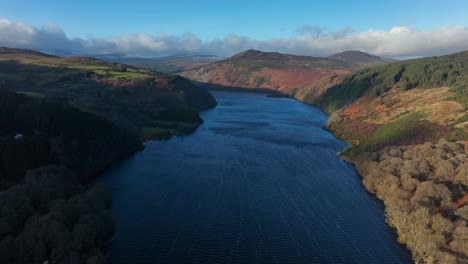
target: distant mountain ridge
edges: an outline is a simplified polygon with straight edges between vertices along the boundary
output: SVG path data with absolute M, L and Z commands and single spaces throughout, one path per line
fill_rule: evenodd
M 178 54 L 167 56 L 151 58 L 126 56 L 122 54 L 109 54 L 107 55 L 92 55 L 92 57 L 103 59 L 134 66 L 148 69 L 164 73 L 175 73 L 188 70 L 218 61 L 224 58 L 213 55 L 200 55 L 182 54 Z
M 27 49 L 16 48 L 0 47 L 0 55 L 5 54 L 13 54 L 24 55 L 26 54 L 35 55 L 47 57 L 56 57 L 56 56 L 41 52 L 35 50 Z
M 251 49 L 244 51 L 226 59 L 180 73 L 180 75 L 208 88 L 215 89 L 251 89 L 278 92 L 285 94 L 292 95 L 308 87 L 312 86 L 321 79 L 328 78 L 332 76 L 342 76 L 350 73 L 362 67 L 362 65 L 353 63 L 325 58 L 284 54 L 273 52 L 265 52 Z M 328 88 L 325 84 L 323 87 Z
M 346 62 L 339 63 L 331 61 L 327 58 L 299 55 L 285 54 L 277 52 L 266 52 L 250 49 L 234 55 L 222 61 L 222 62 L 229 61 L 234 61 L 238 63 L 242 63 L 244 65 L 248 63 L 253 64 L 258 67 L 259 66 L 273 68 L 285 69 L 289 68 L 310 69 L 328 68 L 333 69 L 342 69 L 354 67 L 354 63 Z
M 102 60 L 125 64 L 133 66 L 147 69 L 163 73 L 170 74 L 188 70 L 224 59 L 224 57 L 208 54 L 175 54 L 158 57 L 150 56 L 144 56 L 132 55 L 124 53 L 114 52 L 116 53 L 85 53 L 64 49 L 43 50 L 39 51 L 24 49 L 16 49 L 17 51 L 25 53 L 29 51 L 30 52 L 39 53 L 45 56 L 68 57 L 81 57 L 94 58 Z M 11 50 L 9 52 L 14 49 L 6 48 Z
M 350 51 L 346 51 L 334 54 L 327 57 L 327 58 L 332 59 L 344 61 L 358 64 L 366 66 L 373 66 L 382 65 L 397 61 L 398 60 L 378 56 L 366 53 L 361 51 L 356 50 L 352 50 Z

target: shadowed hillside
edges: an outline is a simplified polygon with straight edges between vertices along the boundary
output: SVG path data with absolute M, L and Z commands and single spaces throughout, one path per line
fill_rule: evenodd
M 135 133 L 148 137 L 165 137 L 171 134 L 187 132 L 195 128 L 202 120 L 198 117 L 197 111 L 214 107 L 216 103 L 213 97 L 205 90 L 180 77 L 163 74 L 131 66 L 103 61 L 95 59 L 78 57 L 63 58 L 51 56 L 28 50 L 1 48 L 0 53 L 0 88 L 24 93 L 35 96 L 43 96 L 67 101 L 71 104 L 109 120 Z M 167 118 L 167 112 L 184 113 L 182 117 L 174 117 L 172 121 Z
M 142 148 L 142 140 L 150 138 L 161 139 L 177 134 L 190 132 L 202 122 L 197 111 L 216 106 L 214 98 L 205 90 L 178 76 L 170 76 L 139 68 L 88 58 L 60 58 L 28 50 L 0 48 L 0 263 L 104 263 L 100 249 L 113 233 L 110 211 L 110 195 L 99 187 L 89 185 L 94 176 L 114 162 Z
M 411 250 L 415 263 L 465 263 L 468 258 L 468 177 L 467 163 L 468 147 L 468 51 L 445 56 L 419 59 L 397 62 L 388 65 L 363 69 L 348 76 L 327 91 L 319 103 L 322 108 L 331 114 L 327 127 L 337 136 L 350 142 L 351 146 L 341 156 L 354 163 L 363 180 L 365 187 L 385 203 L 387 223 L 395 228 L 399 236 L 398 240 Z
M 42 263 L 47 260 L 62 263 L 83 263 L 89 261 L 99 262 L 101 258 L 99 249 L 112 233 L 112 223 L 110 219 L 110 196 L 97 186 L 88 188 L 83 185 L 90 182 L 94 175 L 116 160 L 142 148 L 139 137 L 91 113 L 85 112 L 62 101 L 0 90 L 0 254 L 0 263 Z

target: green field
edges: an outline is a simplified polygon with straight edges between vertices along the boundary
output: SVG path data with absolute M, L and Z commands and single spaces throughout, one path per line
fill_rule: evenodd
M 381 126 L 373 133 L 372 140 L 377 143 L 384 143 L 386 144 L 396 142 L 403 139 L 412 137 L 417 134 L 418 122 L 424 116 L 420 113 L 411 113 L 397 119 L 393 122 Z

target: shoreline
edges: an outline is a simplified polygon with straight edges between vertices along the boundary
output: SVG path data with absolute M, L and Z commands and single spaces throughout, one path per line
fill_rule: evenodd
M 354 145 L 346 140 L 346 139 L 339 136 L 334 132 L 332 128 L 326 125 L 321 128 L 325 130 L 333 135 L 336 139 L 341 140 L 347 143 L 348 147 L 343 150 L 338 156 L 344 161 L 352 165 L 357 174 L 358 174 L 362 184 L 366 192 L 372 195 L 375 200 L 382 208 L 384 212 L 384 216 L 385 224 L 388 228 L 397 243 L 397 245 L 403 249 L 412 257 L 412 261 L 416 263 L 421 260 L 415 258 L 415 251 L 401 238 L 405 236 L 400 232 L 398 228 L 391 220 L 389 213 L 390 209 L 388 205 L 386 204 L 386 200 L 379 196 L 377 192 L 372 190 L 366 183 L 366 179 L 368 176 L 362 166 L 364 165 L 359 165 L 358 161 L 354 159 L 347 157 L 344 152 L 348 149 Z M 266 92 L 262 92 L 249 90 L 239 89 L 234 90 L 220 89 L 212 89 L 216 91 L 221 91 L 245 93 L 252 93 L 269 94 Z M 325 112 L 323 109 L 316 105 L 305 102 L 293 97 L 290 97 L 297 101 L 305 104 L 319 108 L 321 111 L 327 115 L 327 125 L 331 115 L 331 114 Z M 142 142 L 143 146 L 150 142 L 154 140 L 167 140 L 171 139 L 173 135 L 171 137 L 162 139 L 149 139 Z M 202 123 L 200 123 L 193 130 L 188 133 L 184 133 L 184 135 L 188 135 L 194 132 Z M 361 155 L 365 151 L 359 150 L 357 156 Z M 391 148 L 395 146 L 389 146 L 386 148 Z M 411 148 L 411 144 L 409 147 Z
M 432 262 L 432 256 L 426 256 L 420 248 L 424 248 L 424 245 L 417 245 L 413 240 L 421 239 L 418 235 L 408 236 L 408 232 L 403 228 L 401 224 L 394 220 L 395 215 L 403 214 L 398 209 L 394 209 L 390 203 L 391 199 L 387 198 L 378 191 L 372 189 L 367 183 L 372 177 L 369 169 L 365 164 L 366 160 L 363 161 L 361 155 L 378 153 L 386 149 L 399 148 L 405 148 L 409 150 L 416 149 L 422 145 L 432 144 L 432 146 L 436 146 L 445 142 L 449 143 L 442 138 L 439 142 L 435 143 L 428 141 L 421 144 L 411 144 L 400 146 L 391 144 L 386 146 L 379 150 L 365 150 L 359 147 L 362 144 L 354 144 L 345 137 L 341 134 L 336 132 L 333 128 L 332 124 L 329 123 L 330 117 L 333 113 L 327 113 L 321 107 L 314 105 L 328 115 L 327 124 L 322 128 L 329 132 L 337 139 L 345 141 L 349 146 L 342 151 L 337 153 L 337 156 L 347 163 L 353 166 L 360 179 L 363 186 L 367 193 L 371 194 L 382 207 L 384 211 L 384 215 L 385 223 L 391 232 L 399 246 L 405 249 L 410 255 L 414 263 L 418 263 L 422 261 L 425 263 L 439 263 L 438 261 Z M 442 255 L 443 263 L 458 263 L 460 255 L 444 255 L 445 244 L 432 250 L 437 252 L 431 254 L 437 256 Z M 468 149 L 467 140 L 463 141 L 457 141 L 453 144 L 464 144 L 466 149 Z M 404 170 L 404 165 L 396 166 L 395 170 Z M 381 189 L 386 187 L 384 182 L 376 187 Z M 348 149 L 352 151 L 352 157 L 347 156 Z M 431 182 L 434 180 L 428 179 L 427 182 Z M 454 199 L 453 204 L 458 203 Z M 438 167 L 431 163 L 434 168 Z
M 448 142 L 443 139 L 436 143 L 428 142 L 421 144 L 397 146 L 390 145 L 385 147 L 380 150 L 368 151 L 359 150 L 355 158 L 350 158 L 344 153 L 346 149 L 338 155 L 343 160 L 353 166 L 356 172 L 359 176 L 364 189 L 370 194 L 383 206 L 386 226 L 393 231 L 392 232 L 398 245 L 405 248 L 410 254 L 414 263 L 420 263 L 421 260 L 424 263 L 439 263 L 439 260 L 433 261 L 434 257 L 421 252 L 425 245 L 420 245 L 414 242 L 416 240 L 422 240 L 421 234 L 428 230 L 425 225 L 415 235 L 411 235 L 406 231 L 405 226 L 395 220 L 395 217 L 402 217 L 407 220 L 410 217 L 402 211 L 400 207 L 393 205 L 391 188 L 395 188 L 394 185 L 390 186 L 386 186 L 385 182 L 375 184 L 373 189 L 369 179 L 375 178 L 375 171 L 382 173 L 383 177 L 395 177 L 378 166 L 392 158 L 378 162 L 374 162 L 373 167 L 367 165 L 373 162 L 368 158 L 374 154 L 384 156 L 386 151 L 390 152 L 396 149 L 404 149 L 404 154 L 422 147 L 430 145 L 437 150 L 442 145 L 447 143 L 456 144 L 464 144 L 464 148 L 467 149 L 467 141 Z M 442 248 L 436 247 L 432 249 L 437 253 L 431 252 L 436 255 L 442 254 L 443 263 L 459 263 L 457 259 L 460 255 L 444 255 L 444 251 L 445 245 Z M 330 127 L 326 126 L 325 129 L 331 133 L 336 138 L 347 142 L 349 145 L 348 150 L 353 145 L 337 135 Z M 394 167 L 395 170 L 404 170 L 404 165 Z M 428 179 L 425 181 L 421 181 L 421 183 L 437 181 L 437 180 Z M 438 168 L 432 161 L 430 166 L 436 169 Z M 429 241 L 433 248 L 437 242 Z M 458 201 L 448 201 L 448 203 L 454 204 Z M 430 214 L 426 216 L 431 219 L 434 215 Z M 403 181 L 403 178 L 398 178 L 399 182 Z M 384 189 L 389 188 L 388 194 Z M 414 218 L 413 221 L 417 222 L 418 218 Z M 432 154 L 430 154 L 426 157 L 431 158 Z M 395 190 L 400 190 L 404 187 L 400 187 Z M 416 186 L 413 191 L 417 191 Z M 442 210 L 436 208 L 435 210 Z M 423 234 L 422 236 L 427 239 Z

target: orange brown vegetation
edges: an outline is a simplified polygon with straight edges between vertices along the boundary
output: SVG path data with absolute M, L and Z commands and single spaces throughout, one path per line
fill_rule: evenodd
M 340 98 L 339 104 L 346 104 L 330 116 L 328 127 L 336 135 L 350 142 L 352 146 L 344 152 L 344 157 L 355 164 L 367 190 L 375 194 L 385 204 L 386 220 L 398 233 L 398 240 L 411 250 L 415 263 L 466 263 L 468 258 L 468 207 L 467 203 L 468 180 L 467 143 L 468 135 L 466 94 L 463 90 L 446 87 L 431 88 L 425 87 L 408 90 L 398 79 L 393 79 L 393 85 L 376 89 L 375 78 L 368 82 L 363 82 L 354 86 L 348 85 L 348 93 L 352 94 L 352 89 L 359 89 L 363 92 L 350 102 L 335 91 L 335 97 Z M 376 70 L 378 74 L 385 75 L 389 72 Z M 432 83 L 437 83 L 437 79 L 427 77 Z
M 449 88 L 417 89 L 404 92 L 396 85 L 378 97 L 372 98 L 365 95 L 332 114 L 329 120 L 328 128 L 337 136 L 349 141 L 353 146 L 344 152 L 345 157 L 355 164 L 367 190 L 373 193 L 385 203 L 386 221 L 395 228 L 399 236 L 398 240 L 411 250 L 415 263 L 461 263 L 468 258 L 468 184 L 467 140 L 468 128 L 463 123 L 468 110 L 457 101 L 452 100 L 454 95 Z M 457 142 L 450 142 L 444 139 L 449 139 Z
M 464 51 L 456 54 L 398 62 L 383 66 L 362 69 L 343 78 L 341 82 L 328 89 L 317 104 L 331 114 L 327 127 L 337 136 L 349 142 L 352 146 L 343 152 L 342 157 L 355 164 L 366 188 L 384 202 L 387 222 L 396 229 L 399 236 L 398 240 L 412 250 L 414 263 L 468 263 L 468 204 L 467 206 L 468 176 L 467 148 L 468 142 L 468 74 L 466 65 L 468 52 Z
M 427 142 L 434 142 L 443 137 L 450 139 L 463 137 L 468 131 L 466 127 L 460 126 L 467 111 L 461 104 L 450 99 L 454 95 L 447 87 L 428 89 L 413 89 L 402 93 L 398 87 L 394 87 L 379 97 L 371 98 L 365 95 L 357 100 L 331 115 L 329 121 L 329 128 L 334 131 L 334 127 L 340 127 L 345 129 L 364 138 L 372 144 L 381 146 L 394 145 L 421 144 Z M 411 125 L 411 136 L 402 137 L 397 140 L 392 140 L 384 142 L 381 139 L 373 137 L 373 133 L 377 127 L 391 126 L 408 117 L 416 114 L 416 116 L 406 124 L 402 124 L 401 130 L 407 129 Z M 399 133 L 398 129 L 393 133 Z
M 337 83 L 335 77 L 348 74 L 363 66 L 347 62 L 313 57 L 288 55 L 286 54 L 272 53 L 249 50 L 222 61 L 211 64 L 188 71 L 182 72 L 181 75 L 198 83 L 208 85 L 208 87 L 227 88 L 256 89 L 265 89 L 295 96 L 299 100 L 311 103 L 321 95 L 327 89 Z M 302 90 L 307 90 L 307 93 L 301 93 Z
M 456 203 L 458 207 L 461 207 L 465 205 L 468 205 L 468 194 L 465 194 L 464 196 L 459 199 Z
M 362 152 L 354 159 L 354 163 L 363 180 L 366 189 L 373 193 L 384 202 L 386 214 L 388 224 L 394 227 L 398 233 L 400 242 L 405 244 L 413 253 L 413 258 L 416 263 L 463 263 L 468 257 L 468 202 L 467 186 L 468 182 L 467 165 L 468 144 L 464 142 L 449 142 L 442 140 L 435 144 L 429 143 L 416 145 L 387 147 L 375 152 Z

